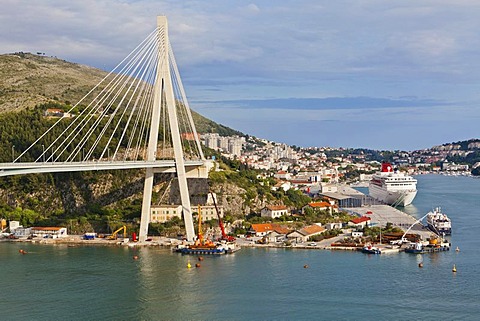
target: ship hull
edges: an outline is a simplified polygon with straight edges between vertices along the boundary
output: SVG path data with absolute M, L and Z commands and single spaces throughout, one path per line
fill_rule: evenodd
M 406 190 L 390 191 L 375 185 L 371 184 L 369 186 L 369 195 L 374 198 L 380 201 L 389 205 L 397 204 L 400 206 L 405 206 L 410 205 L 413 201 L 417 193 L 417 190 Z
M 447 235 L 451 235 L 451 228 L 445 228 L 435 227 L 432 223 L 428 222 L 427 223 L 427 227 L 433 232 L 437 234 L 443 235 L 441 234 Z
M 177 251 L 178 252 L 182 254 L 197 255 L 219 255 L 224 254 L 226 253 L 225 249 L 221 249 L 215 248 L 208 249 L 204 248 L 205 249 L 199 248 L 184 248 Z
M 424 246 L 420 248 L 406 248 L 405 251 L 406 253 L 417 254 L 422 254 L 439 252 L 448 251 L 450 250 L 450 246 L 445 245 L 443 246 Z
M 212 255 L 233 254 L 241 248 L 234 243 L 227 243 L 225 244 L 219 244 L 216 246 L 211 247 L 205 246 L 188 246 L 180 245 L 173 249 L 175 252 L 188 255 Z

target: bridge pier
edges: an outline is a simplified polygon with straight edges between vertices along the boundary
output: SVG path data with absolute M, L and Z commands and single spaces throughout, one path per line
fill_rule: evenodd
M 157 16 L 157 26 L 159 30 L 160 40 L 158 51 L 160 58 L 157 65 L 157 73 L 154 86 L 154 101 L 149 139 L 147 151 L 147 160 L 152 161 L 156 160 L 156 153 L 158 146 L 158 137 L 160 114 L 162 106 L 167 109 L 171 135 L 174 150 L 175 164 L 179 185 L 187 240 L 192 241 L 195 236 L 191 207 L 189 196 L 185 163 L 179 128 L 176 108 L 176 104 L 171 76 L 169 60 L 169 51 L 168 26 L 166 16 Z M 139 235 L 139 239 L 142 243 L 147 237 L 151 208 L 151 196 L 153 185 L 153 181 L 154 169 L 147 169 L 146 174 L 142 207 L 141 224 Z
M 152 193 L 154 178 L 154 173 L 152 168 L 147 168 L 146 173 L 144 185 L 143 199 L 142 206 L 140 226 L 139 235 L 139 241 L 143 243 L 146 239 L 148 234 L 148 228 L 150 220 L 151 205 Z

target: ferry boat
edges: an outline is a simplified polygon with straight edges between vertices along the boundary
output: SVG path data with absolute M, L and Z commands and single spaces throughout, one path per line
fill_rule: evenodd
M 389 163 L 382 163 L 381 171 L 374 174 L 369 184 L 369 195 L 378 200 L 389 205 L 396 206 L 406 206 L 411 204 L 417 193 L 416 184 L 417 184 L 417 180 L 410 176 L 398 171 Z
M 442 213 L 441 209 L 442 208 L 438 207 L 432 211 L 427 214 L 426 220 L 428 228 L 435 233 L 439 235 L 451 235 L 451 221 L 446 214 Z

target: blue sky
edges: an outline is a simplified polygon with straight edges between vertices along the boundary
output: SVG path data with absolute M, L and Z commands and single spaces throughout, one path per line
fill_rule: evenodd
M 154 29 L 157 15 L 168 15 L 170 38 L 191 107 L 206 117 L 251 135 L 299 146 L 322 146 L 412 150 L 427 148 L 439 144 L 480 137 L 480 36 L 480 0 L 441 0 L 419 1 L 391 0 L 338 0 L 229 1 L 221 0 L 198 1 L 108 0 L 0 0 L 0 53 L 20 51 L 41 52 L 67 60 L 110 70 Z

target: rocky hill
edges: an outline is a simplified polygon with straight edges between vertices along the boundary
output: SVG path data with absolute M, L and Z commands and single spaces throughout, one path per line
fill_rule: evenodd
M 20 110 L 53 101 L 70 104 L 74 104 L 78 101 L 105 77 L 108 73 L 99 69 L 62 60 L 55 57 L 50 57 L 29 53 L 18 52 L 16 53 L 0 55 L 0 113 Z M 198 133 L 216 132 L 222 135 L 241 135 L 241 133 L 225 126 L 216 123 L 194 112 L 193 116 Z M 101 85 L 98 90 L 102 89 Z
M 73 102 L 77 101 L 105 76 L 107 73 L 98 69 L 61 60 L 56 58 L 37 55 L 26 53 L 16 53 L 12 54 L 0 55 L 0 112 L 16 110 L 34 106 L 38 104 L 54 100 Z
M 480 149 L 480 139 L 472 139 L 468 140 L 451 143 L 447 143 L 439 146 L 435 146 L 431 148 L 432 150 L 437 151 L 450 151 L 461 150 L 466 151 L 470 150 L 471 151 Z

